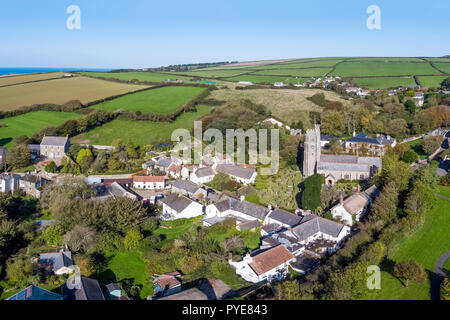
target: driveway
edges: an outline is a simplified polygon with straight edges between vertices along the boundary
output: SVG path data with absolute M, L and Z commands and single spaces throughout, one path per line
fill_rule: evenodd
M 434 272 L 431 283 L 431 299 L 434 300 L 439 300 L 440 292 L 440 285 L 442 281 L 444 278 L 450 276 L 445 272 L 444 267 L 444 265 L 448 258 L 449 260 L 450 258 L 450 251 L 449 251 L 442 255 L 436 263 L 434 268 Z

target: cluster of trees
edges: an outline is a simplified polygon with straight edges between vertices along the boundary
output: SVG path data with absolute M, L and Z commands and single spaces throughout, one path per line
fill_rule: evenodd
M 36 200 L 25 197 L 18 194 L 0 193 L 0 279 L 9 278 L 15 283 L 19 285 L 23 282 L 32 282 L 33 279 L 28 279 L 24 271 L 30 269 L 29 261 L 25 260 L 20 256 L 16 259 L 9 259 L 10 256 L 14 254 L 20 249 L 28 245 L 35 237 L 35 221 L 28 219 L 35 211 L 38 205 Z
M 402 158 L 408 150 L 402 146 L 388 151 L 383 158 L 383 168 L 381 173 L 373 179 L 382 191 L 371 207 L 367 219 L 359 224 L 359 232 L 351 237 L 343 248 L 330 257 L 317 269 L 312 273 L 301 279 L 294 279 L 295 282 L 283 282 L 277 288 L 277 294 L 281 297 L 294 297 L 298 299 L 361 299 L 368 298 L 370 294 L 366 286 L 366 281 L 368 277 L 367 270 L 368 265 L 380 265 L 388 254 L 388 248 L 392 246 L 404 236 L 416 230 L 424 222 L 424 215 L 435 205 L 435 196 L 438 180 L 434 163 L 423 166 L 414 172 Z M 390 272 L 404 281 L 407 286 L 411 280 L 422 282 L 428 278 L 422 266 L 413 261 L 399 261 Z

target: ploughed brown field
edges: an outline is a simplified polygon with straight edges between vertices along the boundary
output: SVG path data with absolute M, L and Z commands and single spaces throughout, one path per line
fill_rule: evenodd
M 0 111 L 5 111 L 14 110 L 21 107 L 48 103 L 61 104 L 73 100 L 79 100 L 83 103 L 86 103 L 113 96 L 142 89 L 147 86 L 126 84 L 83 77 L 76 77 L 72 78 L 65 78 L 13 85 L 4 87 L 0 87 Z M 9 78 L 0 79 L 5 80 Z

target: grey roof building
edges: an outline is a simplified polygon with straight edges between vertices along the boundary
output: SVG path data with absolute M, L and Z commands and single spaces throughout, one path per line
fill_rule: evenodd
M 41 253 L 40 256 L 39 263 L 43 265 L 47 265 L 52 266 L 52 271 L 56 273 L 61 269 L 65 267 L 69 267 L 73 265 L 72 256 L 71 252 L 69 251 L 61 251 L 59 252 L 45 253 Z
M 214 204 L 219 212 L 224 212 L 230 210 L 249 216 L 249 218 L 255 218 L 261 221 L 263 221 L 271 209 L 243 200 L 238 200 L 234 198 L 224 195 L 220 200 L 220 201 Z
M 276 208 L 275 210 L 271 211 L 267 217 L 267 221 L 268 220 L 272 223 L 278 223 L 284 225 L 288 227 L 293 227 L 297 225 L 302 221 L 302 217 L 288 212 L 284 210 Z
M 178 192 L 183 191 L 180 193 L 185 193 L 191 195 L 192 195 L 196 194 L 199 189 L 201 189 L 199 185 L 191 181 L 187 180 L 177 180 L 171 183 L 174 192 Z
M 326 219 L 317 216 L 311 215 L 311 217 L 308 221 L 304 222 L 297 226 L 292 229 L 291 232 L 299 241 L 305 241 L 310 237 L 320 232 L 335 237 L 337 237 L 345 226 L 339 223 Z
M 181 212 L 189 206 L 193 201 L 185 196 L 181 196 L 176 194 L 170 194 L 170 195 L 160 200 L 160 201 L 168 206 L 177 212 Z
M 232 164 L 218 164 L 216 168 L 217 171 L 223 173 L 227 174 L 231 176 L 236 177 L 243 179 L 247 179 L 245 180 L 251 179 L 255 172 L 255 169 L 252 169 Z
M 52 300 L 61 300 L 63 299 L 61 295 L 52 292 L 34 285 L 30 285 L 30 286 L 8 298 L 7 300 L 22 300 L 20 301 L 29 300 L 37 300 L 41 301 Z
M 80 287 L 79 289 L 73 288 L 73 289 L 68 287 L 67 283 L 63 285 L 63 290 L 64 300 L 105 300 L 103 293 L 98 281 L 94 279 L 81 276 L 78 280 L 79 280 Z
M 210 176 L 215 175 L 215 174 L 214 170 L 210 167 L 204 167 L 200 168 L 195 171 L 195 175 L 200 178 Z

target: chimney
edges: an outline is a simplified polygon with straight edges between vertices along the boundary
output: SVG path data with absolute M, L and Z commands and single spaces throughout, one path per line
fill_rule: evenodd
M 244 261 L 247 263 L 251 263 L 252 261 L 252 257 L 251 257 L 249 252 L 247 252 L 244 258 Z
M 343 205 L 344 200 L 343 202 L 343 197 L 344 196 L 340 195 L 340 204 Z
M 361 192 L 361 188 L 359 184 L 357 186 L 357 193 L 360 193 Z
M 240 199 L 241 202 L 245 200 L 245 196 L 243 194 L 242 196 L 241 194 Z

